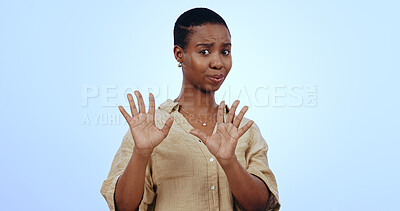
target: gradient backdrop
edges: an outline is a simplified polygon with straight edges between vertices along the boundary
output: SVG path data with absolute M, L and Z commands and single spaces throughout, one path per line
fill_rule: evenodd
M 240 106 L 251 106 L 247 116 L 258 124 L 270 147 L 268 154 L 270 165 L 277 179 L 283 211 L 368 210 L 399 210 L 398 199 L 400 195 L 399 144 L 399 68 L 399 1 L 347 1 L 343 0 L 319 1 L 315 0 L 299 1 L 221 1 L 213 0 L 179 1 L 2 1 L 0 3 L 0 60 L 1 116 L 0 127 L 1 188 L 0 199 L 0 210 L 58 210 L 62 211 L 89 210 L 109 210 L 99 190 L 107 175 L 113 158 L 128 128 L 118 110 L 117 105 L 127 106 L 126 94 L 138 88 L 146 97 L 149 91 L 155 93 L 157 106 L 167 99 L 175 99 L 179 94 L 182 77 L 172 53 L 173 43 L 173 25 L 179 15 L 190 8 L 201 6 L 209 7 L 224 17 L 231 31 L 233 46 L 233 67 L 228 78 L 217 94 L 217 101 L 224 99 L 230 104 L 236 99 L 242 100 Z

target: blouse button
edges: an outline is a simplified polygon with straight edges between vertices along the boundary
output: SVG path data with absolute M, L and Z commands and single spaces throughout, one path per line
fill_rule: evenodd
M 214 161 L 214 158 L 210 158 L 209 161 L 212 162 Z

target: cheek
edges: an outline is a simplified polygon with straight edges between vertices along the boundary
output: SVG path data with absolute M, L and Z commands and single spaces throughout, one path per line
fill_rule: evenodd
M 200 55 L 193 55 L 191 60 L 191 64 L 193 69 L 193 71 L 200 72 L 202 72 L 207 70 L 210 62 L 208 58 Z
M 228 58 L 226 58 L 224 64 L 226 70 L 229 71 L 231 69 L 232 65 L 232 58 L 230 57 Z

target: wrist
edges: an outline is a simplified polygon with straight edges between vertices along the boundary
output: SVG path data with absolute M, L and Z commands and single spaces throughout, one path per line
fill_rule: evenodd
M 150 158 L 153 151 L 153 149 L 148 149 L 142 150 L 144 149 L 138 149 L 135 147 L 134 146 L 133 152 L 133 156 L 135 156 L 139 157 L 143 159 L 148 159 Z
M 238 161 L 236 155 L 234 155 L 230 158 L 226 159 L 217 159 L 219 163 L 223 169 L 229 169 L 233 167 L 234 165 L 238 163 Z

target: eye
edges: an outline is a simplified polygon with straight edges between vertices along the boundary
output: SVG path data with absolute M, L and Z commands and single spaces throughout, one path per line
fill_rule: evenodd
M 224 55 L 229 55 L 230 54 L 230 50 L 223 50 L 221 53 Z
M 206 55 L 210 54 L 210 52 L 207 48 L 206 50 L 201 50 L 200 53 L 204 55 Z

